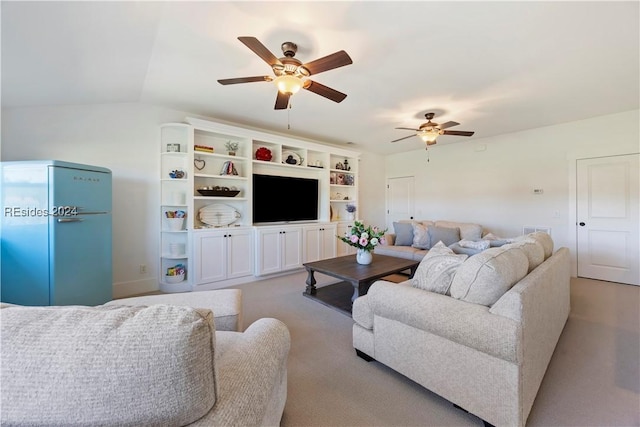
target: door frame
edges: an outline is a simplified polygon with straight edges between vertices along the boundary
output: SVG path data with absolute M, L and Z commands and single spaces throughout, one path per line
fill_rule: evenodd
M 568 220 L 567 227 L 568 233 L 567 240 L 571 255 L 571 277 L 577 277 L 577 265 L 578 261 L 577 246 L 577 233 L 576 229 L 577 225 L 577 161 L 579 160 L 626 155 L 639 154 L 638 147 L 631 144 L 617 147 L 590 147 L 583 150 L 568 152 L 567 157 L 569 165 L 568 171 L 569 175 Z

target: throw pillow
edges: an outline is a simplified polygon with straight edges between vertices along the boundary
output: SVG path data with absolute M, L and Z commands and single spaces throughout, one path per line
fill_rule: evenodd
M 454 253 L 459 254 L 464 254 L 469 256 L 473 256 L 483 251 L 479 249 L 468 248 L 460 246 L 459 242 L 457 242 L 450 245 L 449 246 L 449 247 Z
M 437 242 L 442 241 L 445 246 L 448 246 L 456 242 L 460 241 L 460 232 L 459 228 L 451 228 L 434 226 L 432 227 L 428 227 L 429 239 L 432 245 Z
M 490 247 L 500 247 L 506 244 L 511 243 L 515 240 L 512 238 L 505 238 L 499 237 L 495 235 L 492 233 L 487 233 L 482 239 L 490 242 Z
M 429 291 L 446 295 L 449 291 L 454 276 L 459 267 L 469 257 L 466 255 L 457 255 L 452 250 L 445 246 L 442 242 L 439 242 L 431 248 L 420 263 L 411 282 L 413 287 Z
M 528 271 L 529 262 L 524 252 L 518 248 L 511 248 L 507 249 L 503 248 L 490 248 L 468 259 L 458 270 L 451 284 L 450 291 L 452 297 L 472 303 L 491 306 L 518 281 L 525 277 Z
M 544 252 L 544 258 L 545 260 L 551 256 L 553 252 L 554 243 L 550 235 L 544 232 L 539 231 L 522 236 L 520 236 L 513 240 L 517 241 L 525 239 L 531 239 L 535 240 L 542 245 Z
M 530 239 L 521 239 L 503 246 L 503 248 L 507 249 L 513 247 L 521 249 L 525 254 L 528 258 L 529 264 L 528 272 L 530 272 L 538 266 L 544 261 L 544 249 L 542 245 L 537 241 L 533 239 L 529 238 Z
M 413 224 L 409 223 L 395 222 L 393 224 L 395 236 L 395 246 L 411 246 L 413 242 Z
M 458 242 L 461 247 L 475 249 L 480 250 L 484 250 L 489 248 L 490 246 L 490 242 L 488 241 L 474 241 L 462 239 Z
M 428 227 L 420 223 L 415 223 L 413 229 L 413 242 L 412 247 L 420 249 L 430 249 L 430 243 L 428 231 Z

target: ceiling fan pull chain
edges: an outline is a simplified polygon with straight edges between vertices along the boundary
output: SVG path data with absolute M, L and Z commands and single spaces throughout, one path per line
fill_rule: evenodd
M 287 110 L 287 127 L 289 131 L 291 129 L 290 124 L 290 114 L 291 106 L 291 102 L 289 99 L 289 108 Z

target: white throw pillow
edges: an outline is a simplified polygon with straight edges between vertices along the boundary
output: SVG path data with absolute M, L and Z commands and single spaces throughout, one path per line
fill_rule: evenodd
M 430 249 L 430 240 L 427 226 L 420 223 L 415 223 L 413 227 L 413 242 L 412 247 L 420 249 Z
M 486 240 L 474 241 L 463 239 L 458 242 L 461 247 L 474 249 L 482 251 L 488 249 L 490 246 L 490 242 Z
M 454 276 L 457 270 L 469 256 L 456 254 L 441 242 L 436 243 L 425 256 L 419 265 L 414 275 L 412 282 L 413 287 L 446 295 L 449 291 Z
M 457 271 L 451 284 L 450 291 L 452 297 L 472 303 L 491 306 L 507 291 L 527 274 L 529 263 L 528 258 L 520 248 L 500 248 L 491 248 L 469 258 Z

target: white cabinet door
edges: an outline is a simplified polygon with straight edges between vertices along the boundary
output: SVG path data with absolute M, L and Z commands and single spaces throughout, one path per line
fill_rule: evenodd
M 337 227 L 334 225 L 325 225 L 320 228 L 321 236 L 321 259 L 333 258 L 336 257 L 336 252 L 338 240 L 336 236 L 337 234 Z
M 321 259 L 321 234 L 319 226 L 308 226 L 303 229 L 304 236 L 303 240 L 304 254 L 304 262 L 312 262 L 317 261 Z
M 226 278 L 226 238 L 224 232 L 203 232 L 195 234 L 194 239 L 195 250 L 194 253 L 195 262 L 194 269 L 195 273 L 194 282 L 198 284 L 223 280 Z
M 227 278 L 234 278 L 247 276 L 253 274 L 253 258 L 252 233 L 250 229 L 232 230 L 226 233 L 228 237 L 226 239 L 227 249 L 226 247 L 227 257 Z
M 282 258 L 281 270 L 284 271 L 303 267 L 302 266 L 302 228 L 299 227 L 295 228 L 289 228 L 283 229 L 283 233 L 281 235 L 281 250 Z
M 303 228 L 303 232 L 304 262 L 312 262 L 328 258 L 332 258 L 336 256 L 336 249 L 338 240 L 336 236 L 337 232 L 337 227 L 333 224 L 307 226 Z
M 281 245 L 282 229 L 259 229 L 257 232 L 258 247 L 256 273 L 259 275 L 265 275 L 275 273 L 281 271 Z

